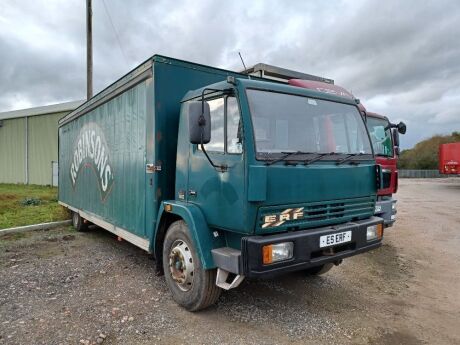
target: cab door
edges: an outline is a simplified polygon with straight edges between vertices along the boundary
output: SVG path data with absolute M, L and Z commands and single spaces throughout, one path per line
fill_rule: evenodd
M 204 146 L 211 160 L 217 165 L 227 165 L 226 171 L 219 171 L 210 164 L 199 145 L 190 145 L 189 176 L 186 201 L 199 205 L 207 220 L 208 224 L 212 227 L 244 232 L 245 208 L 245 175 L 243 131 L 239 105 L 236 96 L 225 95 L 205 100 L 210 105 L 211 129 L 211 141 Z

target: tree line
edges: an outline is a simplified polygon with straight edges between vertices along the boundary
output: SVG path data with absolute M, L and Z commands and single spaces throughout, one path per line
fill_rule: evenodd
M 460 142 L 460 132 L 455 131 L 450 135 L 436 135 L 430 138 L 417 143 L 412 149 L 403 150 L 400 155 L 398 163 L 398 168 L 403 169 L 438 169 L 438 157 L 439 145 L 446 143 Z

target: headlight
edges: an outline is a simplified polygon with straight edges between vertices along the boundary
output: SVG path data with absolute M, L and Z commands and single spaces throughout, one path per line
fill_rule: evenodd
M 396 210 L 396 204 L 394 201 L 392 204 L 392 210 Z
M 383 233 L 383 228 L 382 224 L 375 224 L 377 225 L 372 225 L 367 227 L 367 233 L 366 238 L 367 236 L 367 241 L 378 239 L 379 239 L 382 237 Z
M 294 245 L 293 242 L 283 242 L 285 243 L 280 243 L 267 245 L 263 247 L 263 264 L 269 264 L 290 259 L 293 257 L 293 249 Z

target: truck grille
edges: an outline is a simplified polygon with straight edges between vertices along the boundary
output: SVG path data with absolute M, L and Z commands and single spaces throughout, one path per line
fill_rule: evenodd
M 290 230 L 297 230 L 327 225 L 337 224 L 349 221 L 366 218 L 373 215 L 375 207 L 375 196 L 357 198 L 336 200 L 322 202 L 317 202 L 285 206 L 269 207 L 263 207 L 259 209 L 258 224 L 259 233 L 266 233 Z

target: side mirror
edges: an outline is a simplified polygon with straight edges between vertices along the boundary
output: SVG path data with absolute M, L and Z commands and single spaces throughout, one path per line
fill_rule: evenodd
M 399 139 L 399 135 L 398 130 L 395 129 L 397 128 L 393 128 L 392 130 L 391 128 L 391 131 L 393 139 L 393 145 L 397 147 L 399 147 L 400 143 Z
M 406 132 L 407 128 L 405 123 L 403 122 L 399 122 L 396 127 L 397 127 L 397 129 L 399 133 L 404 135 Z
M 399 156 L 400 154 L 400 148 L 397 146 L 395 146 L 394 149 L 395 155 Z
M 211 129 L 210 108 L 208 102 L 195 101 L 191 101 L 186 103 L 188 108 L 186 109 L 189 122 L 189 139 L 190 143 L 195 144 L 206 144 L 210 142 L 211 138 Z

